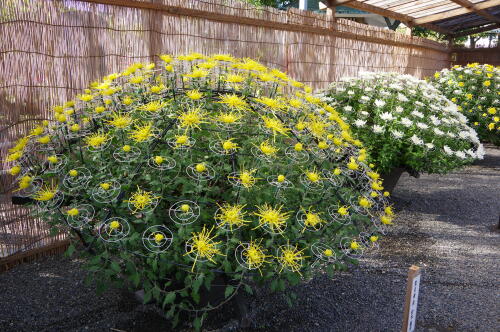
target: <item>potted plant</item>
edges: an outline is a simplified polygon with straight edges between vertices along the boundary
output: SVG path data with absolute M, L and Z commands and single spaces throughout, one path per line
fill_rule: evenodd
M 79 236 L 87 250 L 87 267 L 100 290 L 108 284 L 144 291 L 144 301 L 159 304 L 176 325 L 180 312 L 190 312 L 194 327 L 199 330 L 207 311 L 228 300 L 243 289 L 250 293 L 254 283 L 268 283 L 273 290 L 280 290 L 323 271 L 331 273 L 352 263 L 366 250 L 377 246 L 378 237 L 392 221 L 393 213 L 378 177 L 366 162 L 366 151 L 336 111 L 311 94 L 311 88 L 291 79 L 284 72 L 268 68 L 252 59 L 239 59 L 223 54 L 209 56 L 194 53 L 180 56 L 161 55 L 159 64 L 133 64 L 121 72 L 108 75 L 72 100 L 54 107 L 54 121 L 41 123 L 11 149 L 6 159 L 12 166 L 10 172 L 16 178 L 18 195 L 33 199 L 32 212 L 46 220 L 56 231 L 69 228 Z
M 420 173 L 444 173 L 471 162 L 477 158 L 483 158 L 484 150 L 477 137 L 475 130 L 468 126 L 467 120 L 457 109 L 456 105 L 447 99 L 435 88 L 430 84 L 413 76 L 394 73 L 361 73 L 360 78 L 347 78 L 333 84 L 321 94 L 322 100 L 336 109 L 350 126 L 358 138 L 365 144 L 370 160 L 386 181 L 385 188 L 392 190 L 403 171 L 407 171 L 415 177 Z

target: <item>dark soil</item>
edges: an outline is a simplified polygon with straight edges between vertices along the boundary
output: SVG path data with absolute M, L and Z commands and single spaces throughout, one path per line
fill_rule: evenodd
M 290 308 L 282 295 L 260 289 L 249 299 L 251 327 L 244 331 L 399 331 L 401 326 L 408 266 L 415 264 L 423 269 L 417 319 L 417 331 L 499 331 L 500 234 L 498 228 L 500 212 L 500 149 L 489 147 L 485 160 L 463 170 L 446 175 L 424 175 L 418 179 L 403 175 L 393 195 L 395 207 L 399 214 L 396 227 L 381 242 L 381 249 L 364 257 L 359 267 L 336 275 L 332 280 L 323 275 L 292 289 L 299 296 L 296 305 Z M 94 288 L 83 285 L 84 272 L 79 261 L 56 256 L 35 263 L 22 265 L 0 275 L 0 332 L 43 331 L 172 331 L 169 324 L 152 305 L 138 305 L 131 293 L 112 289 L 97 297 Z M 237 331 L 235 303 L 229 303 L 210 316 L 206 325 L 206 331 Z

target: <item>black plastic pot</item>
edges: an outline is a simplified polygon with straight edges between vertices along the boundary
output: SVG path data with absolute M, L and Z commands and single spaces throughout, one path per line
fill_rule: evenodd
M 388 191 L 392 193 L 398 182 L 402 174 L 406 171 L 404 168 L 399 168 L 399 167 L 391 170 L 389 173 L 381 174 L 381 178 L 383 179 L 383 184 L 384 190 Z

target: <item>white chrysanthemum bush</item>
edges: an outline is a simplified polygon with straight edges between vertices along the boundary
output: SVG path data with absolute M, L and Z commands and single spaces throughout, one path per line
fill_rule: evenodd
M 180 310 L 196 311 L 195 325 L 198 329 L 204 316 L 200 313 L 219 305 L 221 299 L 214 301 L 210 294 L 214 283 L 227 285 L 220 293 L 227 300 L 243 287 L 250 292 L 255 282 L 271 281 L 271 288 L 279 290 L 321 271 L 332 273 L 355 261 L 365 251 L 377 246 L 379 236 L 394 216 L 377 173 L 368 167 L 366 151 L 351 134 L 349 127 L 332 108 L 311 95 L 311 89 L 277 70 L 272 70 L 251 59 L 237 59 L 227 55 L 204 56 L 197 53 L 174 57 L 163 55 L 159 64 L 135 64 L 94 84 L 73 100 L 54 108 L 54 121 L 42 123 L 16 143 L 7 158 L 17 182 L 16 194 L 29 200 L 33 213 L 42 217 L 56 230 L 68 228 L 82 240 L 89 253 L 88 267 L 97 282 L 129 286 L 135 289 L 144 289 L 146 301 L 155 300 L 176 322 Z
M 475 159 L 483 157 L 483 148 L 478 139 L 475 130 L 468 126 L 466 117 L 457 110 L 457 106 L 447 99 L 435 88 L 430 84 L 413 76 L 394 73 L 370 73 L 361 73 L 360 78 L 348 78 L 333 84 L 321 94 L 324 101 L 336 109 L 351 127 L 356 136 L 365 144 L 370 160 L 381 173 L 388 173 L 395 168 L 403 168 L 412 173 L 443 173 L 471 162 Z
M 475 128 L 481 140 L 500 145 L 500 67 L 496 67 L 488 64 L 481 65 L 477 63 L 473 63 L 466 66 L 454 66 L 450 69 L 443 69 L 442 71 L 435 73 L 432 82 L 444 95 L 458 105 L 458 109 L 467 117 L 473 128 Z

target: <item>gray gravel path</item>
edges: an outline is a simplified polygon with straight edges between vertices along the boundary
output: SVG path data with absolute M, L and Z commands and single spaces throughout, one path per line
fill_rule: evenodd
M 410 265 L 415 264 L 423 268 L 416 331 L 476 331 L 481 332 L 500 331 L 500 293 L 499 288 L 500 264 L 500 234 L 496 228 L 500 213 L 500 149 L 489 147 L 485 160 L 464 170 L 443 176 L 425 175 L 418 179 L 403 175 L 394 193 L 395 206 L 399 214 L 397 223 L 392 232 L 381 241 L 381 249 L 362 259 L 360 267 L 345 273 L 337 274 L 333 280 L 320 276 L 306 284 L 293 288 L 300 298 L 295 306 L 290 309 L 281 295 L 259 290 L 255 297 L 249 298 L 253 326 L 245 331 L 400 331 L 407 270 Z M 169 325 L 151 306 L 137 305 L 127 293 L 115 289 L 97 297 L 93 288 L 83 285 L 84 272 L 80 269 L 80 262 L 56 256 L 38 262 L 17 267 L 0 275 L 0 332 L 17 331 L 171 331 Z M 214 314 L 207 324 L 207 331 L 222 331 L 221 325 L 235 316 L 233 305 L 227 305 Z

